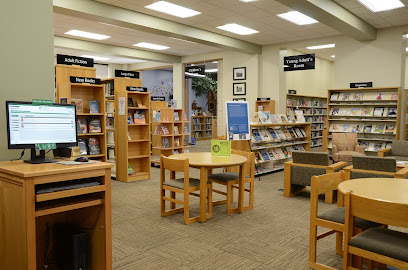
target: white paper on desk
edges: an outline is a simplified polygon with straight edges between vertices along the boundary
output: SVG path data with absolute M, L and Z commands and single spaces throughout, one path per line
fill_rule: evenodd
M 119 105 L 119 110 L 118 114 L 121 115 L 125 115 L 126 107 L 126 101 L 125 97 L 119 97 L 119 101 L 118 99 Z
M 83 162 L 69 161 L 59 161 L 61 162 L 57 162 L 57 164 L 68 165 L 81 165 L 86 164 L 97 163 L 94 161 Z

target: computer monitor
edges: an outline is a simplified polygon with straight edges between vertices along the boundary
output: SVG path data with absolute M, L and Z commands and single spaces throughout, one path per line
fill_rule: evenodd
M 7 128 L 8 144 L 8 149 L 31 149 L 31 160 L 25 162 L 36 163 L 56 162 L 56 160 L 49 160 L 45 159 L 45 151 L 41 150 L 38 157 L 35 148 L 36 144 L 55 143 L 57 147 L 62 147 L 77 146 L 76 117 L 76 112 L 75 105 L 67 104 L 34 104 L 30 102 L 12 101 L 6 101 Z

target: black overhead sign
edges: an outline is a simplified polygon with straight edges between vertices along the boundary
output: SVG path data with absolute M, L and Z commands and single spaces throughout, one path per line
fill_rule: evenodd
M 204 75 L 205 75 L 205 65 L 201 65 L 197 66 L 197 65 L 195 66 L 185 67 L 185 73 L 190 73 L 185 75 L 193 74 Z
M 130 78 L 139 79 L 139 72 L 130 71 L 120 70 L 115 70 L 115 77 L 126 77 Z
M 99 85 L 101 84 L 101 80 L 98 78 L 92 78 L 80 77 L 70 76 L 70 82 L 73 83 L 85 83 Z
M 136 91 L 143 92 L 147 92 L 148 89 L 145 87 L 137 87 L 127 86 L 126 89 L 128 91 Z
M 284 71 L 291 71 L 302 70 L 315 69 L 315 54 L 304 54 L 306 55 L 302 55 L 290 56 L 284 57 Z
M 257 101 L 268 101 L 271 99 L 268 97 L 266 98 L 257 98 Z
M 357 88 L 364 87 L 362 88 L 367 87 L 373 87 L 373 82 L 362 82 L 360 83 L 350 83 L 350 88 Z
M 165 101 L 165 96 L 151 96 L 151 101 Z
M 296 94 L 297 92 L 297 90 L 290 90 L 289 88 L 288 93 L 291 94 Z
M 73 56 L 58 54 L 57 55 L 57 64 L 72 65 L 77 65 L 87 67 L 93 67 L 94 65 L 94 61 L 92 58 L 88 58 Z

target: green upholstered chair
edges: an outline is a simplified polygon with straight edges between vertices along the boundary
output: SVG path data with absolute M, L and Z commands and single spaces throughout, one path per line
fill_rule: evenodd
M 408 161 L 408 141 L 398 140 L 393 140 L 392 143 L 391 148 L 387 148 L 379 150 L 378 151 L 378 157 L 392 157 L 398 160 L 404 161 Z
M 292 161 L 286 162 L 284 165 L 284 196 L 289 197 L 293 196 L 300 192 L 305 190 L 305 187 L 311 185 L 311 177 L 324 174 L 336 172 L 341 170 L 348 164 L 345 162 L 340 162 L 330 165 L 329 156 L 327 152 L 316 152 L 294 151 L 292 153 Z M 333 192 L 327 192 L 325 200 L 328 204 L 333 202 Z

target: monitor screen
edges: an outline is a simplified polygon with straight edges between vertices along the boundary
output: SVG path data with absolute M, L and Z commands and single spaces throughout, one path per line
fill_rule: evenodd
M 55 143 L 59 146 L 75 146 L 77 141 L 76 124 L 76 113 L 75 106 L 70 104 L 33 104 L 29 102 L 24 102 L 6 101 L 8 136 L 8 149 L 15 149 L 34 148 L 35 144 L 50 143 Z

